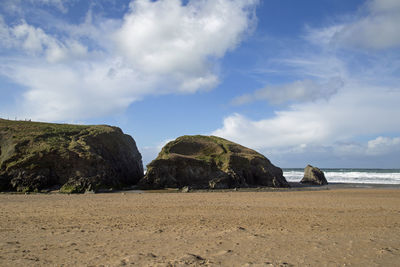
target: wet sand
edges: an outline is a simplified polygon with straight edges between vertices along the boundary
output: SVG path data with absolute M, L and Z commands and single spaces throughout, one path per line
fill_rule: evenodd
M 397 187 L 347 188 L 331 186 L 322 190 L 295 190 L 264 192 L 240 192 L 140 193 L 123 192 L 104 194 L 65 195 L 61 194 L 0 194 L 0 266 L 122 266 L 126 265 L 147 266 L 219 266 L 400 266 L 400 191 Z

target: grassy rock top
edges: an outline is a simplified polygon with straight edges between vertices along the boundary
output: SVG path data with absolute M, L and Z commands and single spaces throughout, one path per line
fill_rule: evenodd
M 106 125 L 84 125 L 62 124 L 40 122 L 22 121 L 16 121 L 0 119 L 0 134 L 12 134 L 13 140 L 20 141 L 29 140 L 35 137 L 35 141 L 45 140 L 51 144 L 60 145 L 67 139 L 66 137 L 75 135 L 80 133 L 85 134 L 98 135 L 98 134 L 114 132 L 115 131 L 122 132 L 119 128 Z
M 186 135 L 178 138 L 170 142 L 163 147 L 157 158 L 147 165 L 147 172 L 145 177 L 141 180 L 140 185 L 151 188 L 176 187 L 182 187 L 187 186 L 195 188 L 226 188 L 256 186 L 262 186 L 285 187 L 289 186 L 282 174 L 282 170 L 272 164 L 268 159 L 258 152 L 222 138 L 214 136 L 208 136 L 196 135 L 190 136 Z
M 85 154 L 88 150 L 83 150 L 78 144 L 79 140 L 72 140 L 72 136 L 97 136 L 101 134 L 115 132 L 123 132 L 118 128 L 105 125 L 84 125 L 58 124 L 38 122 L 15 121 L 0 119 L 0 167 L 5 169 L 24 161 L 29 160 L 31 154 L 39 152 L 50 152 L 56 150 L 63 151 L 79 149 L 81 154 Z M 16 150 L 20 150 L 18 154 L 20 157 L 9 161 L 8 156 Z M 88 148 L 86 145 L 82 148 Z
M 105 125 L 82 125 L 60 124 L 24 121 L 13 121 L 0 119 L 0 190 L 8 189 L 20 191 L 32 191 L 54 185 L 63 185 L 68 182 L 67 188 L 74 187 L 74 181 L 79 181 L 79 186 L 83 188 L 90 187 L 95 183 L 102 184 L 120 184 L 125 183 L 132 184 L 141 178 L 143 172 L 140 154 L 132 137 L 124 134 L 119 128 Z M 115 180 L 111 181 L 112 175 L 116 175 Z M 128 170 L 130 163 L 133 170 Z M 90 177 L 91 182 L 87 181 Z
M 180 137 L 164 146 L 156 159 L 167 159 L 171 157 L 181 156 L 209 162 L 215 162 L 218 167 L 223 171 L 227 171 L 229 167 L 229 160 L 231 155 L 236 155 L 250 160 L 256 157 L 268 160 L 261 154 L 253 150 L 219 137 L 213 136 L 194 135 L 192 136 L 186 135 Z

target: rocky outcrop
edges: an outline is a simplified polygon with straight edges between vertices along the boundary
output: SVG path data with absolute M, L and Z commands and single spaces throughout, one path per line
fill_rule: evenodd
M 156 159 L 151 162 L 147 167 L 147 171 L 146 175 L 139 183 L 140 186 L 147 188 L 157 188 L 176 187 L 181 188 L 187 186 L 194 189 L 210 188 L 215 189 L 256 186 L 283 187 L 289 187 L 289 185 L 284 177 L 281 169 L 275 166 L 265 157 L 255 151 L 224 139 L 213 136 L 182 136 L 164 146 Z
M 61 187 L 60 191 L 70 193 L 80 193 L 89 190 L 95 191 L 102 188 L 117 188 L 136 184 L 143 176 L 143 169 L 141 156 L 132 137 L 123 133 L 119 128 L 103 125 L 90 126 L 2 120 L 0 118 L 0 190 L 31 191 L 39 191 L 43 189 L 54 187 Z
M 299 182 L 304 184 L 319 185 L 324 185 L 328 184 L 328 183 L 323 172 L 319 168 L 311 166 L 312 165 L 307 165 L 305 169 L 304 170 L 304 178 Z

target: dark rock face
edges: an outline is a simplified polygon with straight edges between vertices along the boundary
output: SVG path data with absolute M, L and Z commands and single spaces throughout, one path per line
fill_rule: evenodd
M 157 158 L 148 165 L 146 175 L 139 183 L 142 187 L 151 188 L 183 187 L 188 186 L 195 189 L 203 189 L 208 188 L 217 189 L 256 186 L 283 187 L 289 187 L 281 169 L 275 166 L 266 158 L 255 151 L 221 138 L 213 136 L 198 136 L 182 136 L 164 146 Z
M 132 137 L 124 134 L 119 128 L 103 125 L 91 126 L 12 121 L 0 119 L 0 190 L 35 191 L 53 187 L 61 187 L 60 192 L 79 193 L 89 190 L 95 191 L 101 188 L 116 188 L 136 184 L 143 176 L 143 169 L 141 156 Z
M 319 185 L 324 185 L 328 184 L 324 174 L 319 168 L 311 166 L 312 165 L 307 165 L 305 169 L 304 170 L 304 176 L 302 180 L 300 182 L 304 184 Z

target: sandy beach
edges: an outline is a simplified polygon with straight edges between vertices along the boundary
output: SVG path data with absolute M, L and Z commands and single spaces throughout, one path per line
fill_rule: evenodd
M 205 192 L 183 193 L 134 193 L 128 192 L 74 195 L 58 194 L 0 194 L 0 266 L 182 266 L 188 265 L 203 266 L 400 266 L 400 190 L 395 188 L 338 188 L 325 190 L 313 190 L 278 192 Z

